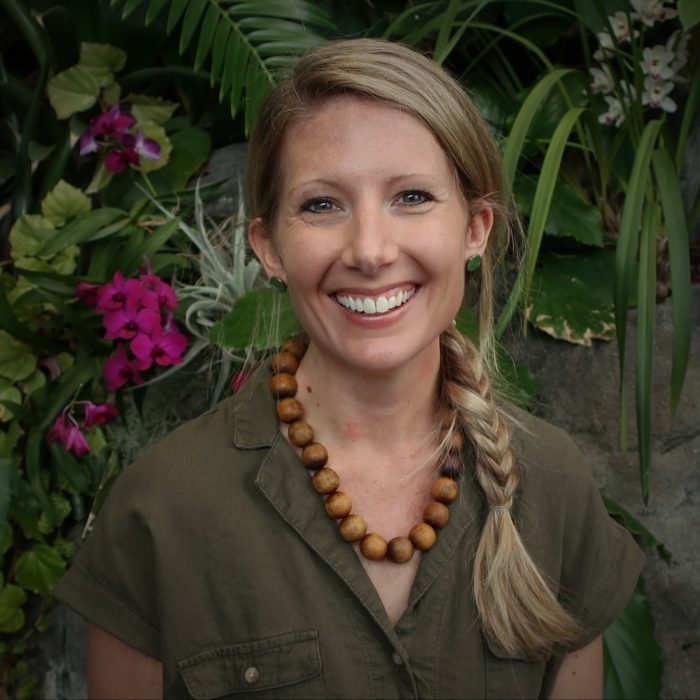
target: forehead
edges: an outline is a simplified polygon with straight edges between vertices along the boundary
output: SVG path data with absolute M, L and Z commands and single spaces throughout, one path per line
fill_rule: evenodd
M 325 99 L 301 117 L 295 118 L 287 129 L 282 142 L 280 161 L 283 189 L 309 177 L 325 177 L 336 174 L 354 175 L 385 174 L 391 177 L 402 173 L 396 171 L 426 170 L 438 176 L 444 176 L 453 172 L 446 154 L 432 132 L 425 123 L 410 113 L 391 104 L 360 96 L 342 95 Z

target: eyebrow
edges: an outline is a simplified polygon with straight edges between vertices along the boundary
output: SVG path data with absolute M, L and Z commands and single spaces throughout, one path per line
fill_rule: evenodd
M 411 172 L 390 177 L 382 181 L 385 184 L 390 186 L 408 180 L 424 180 L 435 181 L 436 175 L 427 173 Z M 313 179 L 304 181 L 289 189 L 289 194 L 293 195 L 298 191 L 306 187 L 319 186 L 337 187 L 339 179 L 327 178 L 315 178 Z

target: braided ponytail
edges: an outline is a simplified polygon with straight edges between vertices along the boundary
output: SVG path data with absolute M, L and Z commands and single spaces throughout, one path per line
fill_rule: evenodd
M 520 483 L 520 471 L 511 446 L 508 426 L 492 395 L 490 379 L 478 350 L 455 329 L 449 329 L 441 335 L 442 374 L 441 404 L 452 411 L 452 419 L 446 426 L 447 432 L 460 431 L 473 447 L 476 465 L 476 477 L 488 503 L 488 512 L 474 562 L 473 591 L 484 634 L 492 647 L 504 655 L 536 661 L 546 659 L 555 645 L 573 641 L 579 637 L 579 627 L 559 603 L 525 548 L 512 518 L 511 508 Z

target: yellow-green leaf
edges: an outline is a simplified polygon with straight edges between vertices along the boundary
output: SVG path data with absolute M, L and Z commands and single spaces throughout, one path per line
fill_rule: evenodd
M 45 544 L 36 544 L 29 550 L 23 553 L 17 560 L 15 570 L 15 580 L 24 588 L 38 594 L 47 595 L 65 572 L 65 562 L 56 550 Z
M 22 608 L 27 599 L 26 593 L 18 586 L 10 584 L 0 590 L 0 632 L 8 634 L 15 632 L 20 629 L 24 624 L 25 617 Z
M 77 65 L 59 73 L 50 80 L 47 85 L 47 92 L 49 100 L 59 119 L 66 119 L 75 113 L 88 109 L 96 103 L 102 85 L 93 69 L 85 66 Z
M 5 378 L 13 382 L 17 382 L 27 378 L 36 370 L 36 357 L 27 346 L 21 343 L 4 331 L 0 330 L 0 376 Z
M 68 221 L 91 210 L 90 199 L 78 189 L 61 179 L 42 201 L 41 208 L 43 216 L 55 227 L 61 227 Z
M 93 68 L 104 69 L 114 73 L 123 69 L 126 63 L 127 55 L 123 50 L 107 44 L 82 42 L 80 48 L 80 59 L 79 64 Z
M 166 122 L 172 115 L 177 108 L 178 104 L 166 101 L 159 98 L 146 95 L 131 94 L 126 98 L 132 105 L 131 111 L 137 122 L 141 126 L 148 122 L 160 125 Z
M 153 122 L 139 123 L 139 127 L 142 128 L 145 136 L 154 140 L 160 145 L 160 154 L 158 160 L 149 160 L 141 157 L 139 167 L 142 172 L 147 173 L 158 169 L 162 167 L 168 162 L 172 146 L 170 141 L 163 127 Z

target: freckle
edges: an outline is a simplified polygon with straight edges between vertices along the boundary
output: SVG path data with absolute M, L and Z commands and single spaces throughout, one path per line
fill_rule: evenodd
M 306 388 L 306 389 L 308 393 L 312 393 L 312 389 L 308 384 Z

